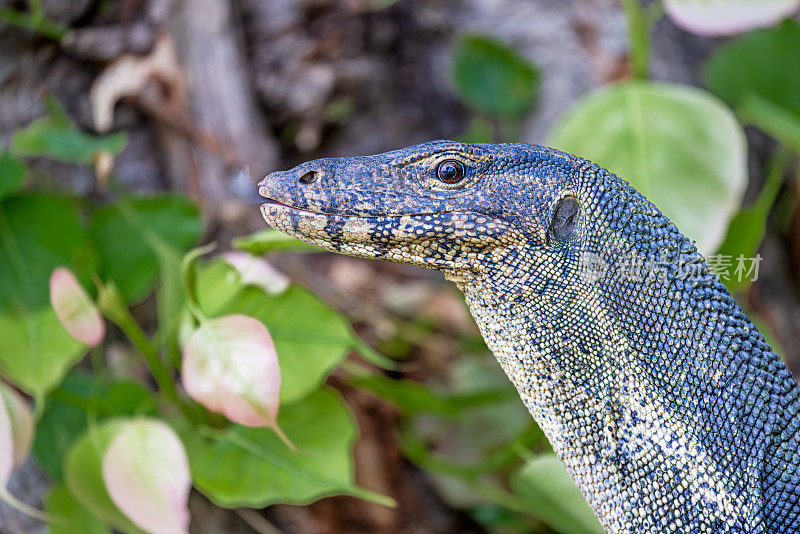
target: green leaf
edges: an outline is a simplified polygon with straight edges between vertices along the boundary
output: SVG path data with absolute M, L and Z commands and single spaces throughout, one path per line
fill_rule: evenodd
M 758 95 L 752 93 L 745 96 L 737 109 L 737 114 L 744 123 L 757 127 L 791 149 L 800 154 L 800 114 L 790 110 Z
M 510 485 L 515 492 L 526 499 L 530 505 L 530 511 L 556 530 L 564 534 L 600 533 L 604 532 L 594 513 L 588 505 L 560 460 L 553 454 L 545 454 L 534 458 L 510 477 Z
M 49 492 L 45 500 L 45 511 L 55 519 L 48 526 L 48 534 L 110 534 L 111 530 L 79 502 L 75 498 L 64 485 L 56 485 Z
M 0 367 L 7 378 L 39 399 L 50 389 L 59 383 L 65 373 L 85 352 L 85 348 L 68 334 L 56 317 L 49 303 L 49 278 L 55 268 L 62 265 L 69 267 L 85 284 L 94 265 L 94 255 L 74 204 L 70 199 L 36 194 L 23 194 L 0 200 Z
M 313 245 L 308 244 L 275 229 L 265 229 L 253 233 L 247 236 L 237 238 L 233 240 L 232 244 L 233 248 L 255 255 L 262 255 L 272 253 L 297 252 L 323 252 L 323 250 Z
M 0 202 L 0 309 L 17 308 L 23 306 L 28 309 L 35 309 L 49 305 L 49 279 L 53 270 L 60 265 L 69 267 L 85 285 L 94 269 L 95 261 L 94 254 L 74 203 L 71 199 L 37 194 L 24 194 L 8 198 Z
M 719 47 L 705 66 L 705 79 L 709 88 L 735 108 L 739 107 L 747 96 L 756 95 L 790 111 L 800 114 L 800 64 L 797 60 L 797 55 L 800 48 L 800 23 L 793 20 L 787 20 L 779 26 L 746 34 Z
M 732 261 L 730 267 L 734 267 L 739 257 L 749 259 L 755 257 L 766 231 L 767 219 L 779 191 L 783 177 L 790 160 L 788 154 L 784 151 L 779 151 L 772 157 L 765 184 L 756 202 L 751 206 L 742 209 L 731 221 L 725 239 L 717 252 L 716 257 Z M 724 269 L 724 263 L 718 263 L 717 274 L 731 293 L 740 292 L 747 288 L 751 282 L 751 278 L 737 276 L 734 269 Z M 711 257 L 709 262 L 714 266 Z
M 90 219 L 90 233 L 98 247 L 101 259 L 100 274 L 104 280 L 113 280 L 121 293 L 129 303 L 139 302 L 151 292 L 158 276 L 160 266 L 165 267 L 165 280 L 170 287 L 166 288 L 173 299 L 175 291 L 180 291 L 179 263 L 178 258 L 198 241 L 202 232 L 202 221 L 198 207 L 183 195 L 164 194 L 155 196 L 125 198 L 95 210 Z M 164 309 L 175 307 L 170 305 Z
M 445 417 L 455 417 L 463 414 L 466 409 L 482 407 L 498 403 L 504 404 L 511 400 L 518 403 L 519 399 L 517 394 L 510 384 L 504 384 L 508 387 L 489 387 L 462 394 L 445 394 L 437 393 L 431 386 L 409 380 L 394 379 L 381 375 L 352 377 L 348 382 L 357 387 L 367 390 L 392 403 L 408 415 L 425 414 L 434 414 Z
M 513 48 L 489 36 L 472 34 L 463 36 L 459 40 L 454 53 L 452 75 L 458 96 L 470 106 L 479 111 L 502 118 L 517 118 L 525 114 L 534 104 L 538 93 L 540 82 L 540 74 L 537 68 Z
M 18 191 L 22 186 L 27 174 L 27 168 L 24 163 L 16 158 L 8 152 L 0 152 L 0 200 Z
M 44 307 L 34 311 L 8 311 L 0 312 L 0 368 L 2 375 L 37 399 L 37 403 L 43 399 L 47 392 L 58 384 L 66 373 L 86 353 L 86 348 L 67 333 L 50 307 Z
M 63 482 L 62 466 L 64 457 L 74 441 L 87 427 L 87 412 L 83 409 L 53 398 L 55 393 L 62 392 L 70 398 L 75 395 L 80 400 L 79 404 L 85 403 L 85 396 L 101 385 L 98 381 L 83 373 L 71 372 L 64 380 L 60 387 L 48 397 L 45 409 L 37 427 L 33 448 L 33 454 L 38 464 L 51 480 L 58 482 Z
M 352 447 L 357 436 L 357 425 L 337 392 L 323 387 L 307 397 L 301 402 L 282 407 L 278 419 L 279 425 L 300 451 L 293 453 L 270 428 L 249 428 L 236 425 L 211 436 L 201 435 L 194 429 L 186 428 L 181 434 L 188 451 L 192 476 L 197 488 L 220 506 L 229 507 L 245 506 L 259 508 L 278 502 L 297 504 L 306 504 L 325 496 L 339 494 L 349 494 L 386 504 L 391 503 L 391 499 L 370 493 L 356 486 L 353 475 Z
M 409 380 L 394 379 L 380 375 L 353 377 L 347 381 L 354 386 L 367 390 L 390 402 L 407 414 L 411 415 L 415 414 L 432 413 L 447 416 L 452 416 L 458 414 L 458 407 L 448 402 L 444 396 L 436 393 L 430 386 Z
M 63 479 L 62 468 L 64 459 L 75 440 L 86 430 L 90 419 L 100 420 L 121 415 L 151 414 L 155 412 L 156 403 L 152 392 L 139 382 L 130 381 L 108 382 L 79 371 L 73 371 L 67 375 L 62 384 L 47 397 L 45 410 L 38 424 L 33 447 L 33 454 L 39 466 L 53 480 L 60 483 Z
M 730 111 L 709 93 L 692 87 L 650 82 L 624 82 L 594 92 L 580 101 L 566 116 L 562 117 L 551 135 L 550 144 L 565 151 L 584 157 L 619 175 L 652 201 L 688 236 L 696 240 L 699 250 L 707 255 L 719 246 L 732 216 L 738 211 L 747 181 L 746 146 L 743 130 Z
M 218 259 L 203 266 L 199 261 L 195 290 L 201 310 L 208 318 L 238 313 L 257 318 L 266 326 L 275 342 L 282 376 L 281 403 L 288 403 L 301 399 L 317 388 L 337 365 L 341 363 L 353 346 L 353 337 L 349 324 L 338 314 L 306 289 L 293 285 L 280 295 L 271 295 L 254 286 L 242 286 L 238 272 Z
M 70 163 L 91 164 L 96 154 L 104 152 L 116 155 L 123 150 L 128 138 L 124 133 L 102 136 L 96 136 L 85 133 L 70 123 L 63 109 L 54 99 L 48 99 L 48 114 L 32 123 L 26 128 L 15 133 L 12 139 L 11 148 L 12 153 L 19 156 L 42 156 L 56 160 Z
M 116 434 L 125 423 L 126 419 L 112 419 L 96 427 L 89 428 L 73 445 L 68 454 L 64 468 L 64 476 L 67 486 L 74 497 L 84 506 L 100 519 L 117 530 L 127 533 L 142 533 L 114 504 L 105 488 L 102 473 L 102 459 L 105 451 Z

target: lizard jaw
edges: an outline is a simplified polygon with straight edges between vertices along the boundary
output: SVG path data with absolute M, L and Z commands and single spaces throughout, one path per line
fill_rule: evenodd
M 261 205 L 262 216 L 270 226 L 301 240 L 329 251 L 367 258 L 384 260 L 447 271 L 463 269 L 474 263 L 479 256 L 495 247 L 507 246 L 513 233 L 504 222 L 470 212 L 443 212 L 412 215 L 397 215 L 377 217 L 368 217 L 319 213 L 291 206 L 278 201 L 271 201 Z M 494 245 L 487 244 L 487 235 L 493 236 Z

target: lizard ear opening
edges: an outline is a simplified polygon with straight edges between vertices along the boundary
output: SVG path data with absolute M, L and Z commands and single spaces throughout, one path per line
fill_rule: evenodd
M 552 244 L 563 244 L 571 240 L 573 236 L 577 233 L 580 220 L 580 205 L 577 199 L 573 196 L 566 196 L 559 201 L 554 210 L 548 231 L 548 241 Z

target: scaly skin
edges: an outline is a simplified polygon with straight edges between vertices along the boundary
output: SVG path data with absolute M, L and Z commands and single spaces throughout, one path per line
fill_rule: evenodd
M 695 532 L 800 533 L 800 387 L 692 245 L 662 213 L 624 181 L 588 161 L 548 148 L 523 144 L 477 145 L 436 141 L 374 156 L 315 160 L 268 176 L 260 185 L 260 194 L 272 200 L 261 207 L 268 224 L 310 243 L 335 252 L 434 268 L 456 283 L 463 292 L 486 341 L 608 532 Z M 463 178 L 446 183 L 455 164 L 439 165 L 450 160 L 465 170 Z

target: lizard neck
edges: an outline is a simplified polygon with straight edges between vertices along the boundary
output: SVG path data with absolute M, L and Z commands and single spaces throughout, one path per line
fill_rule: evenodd
M 619 282 L 586 279 L 578 253 L 562 252 L 556 262 L 548 251 L 529 250 L 512 253 L 525 258 L 513 275 L 489 272 L 479 278 L 457 281 L 487 343 L 607 531 L 623 532 L 628 524 L 640 524 L 654 529 L 687 521 L 686 525 L 761 532 L 759 511 L 763 507 L 759 477 L 738 475 L 759 470 L 770 430 L 756 431 L 732 413 L 728 421 L 718 421 L 718 412 L 740 397 L 738 390 L 724 388 L 722 384 L 741 383 L 741 369 L 710 344 L 727 326 L 716 322 L 713 314 L 696 313 L 690 321 L 674 321 L 673 310 L 660 310 L 662 320 L 647 323 L 653 303 L 663 299 L 679 306 L 671 292 L 674 281 L 658 280 L 637 283 L 649 297 L 621 299 Z M 753 447 L 749 451 L 738 444 L 739 457 L 730 453 L 743 438 Z M 690 518 L 716 518 L 714 526 L 694 521 Z M 671 346 L 663 341 L 673 336 L 682 341 Z M 649 496 L 631 503 L 630 495 Z

